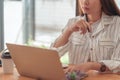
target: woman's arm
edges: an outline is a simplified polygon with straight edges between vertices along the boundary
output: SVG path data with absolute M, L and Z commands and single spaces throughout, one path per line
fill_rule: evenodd
M 68 41 L 69 38 L 72 33 L 69 29 L 68 29 L 64 30 L 64 31 L 60 36 L 55 42 L 53 46 L 54 47 L 58 48 L 59 47 L 65 45 Z
M 114 32 L 117 34 L 114 36 L 118 37 L 116 43 L 115 42 L 115 47 L 113 53 L 111 57 L 111 60 L 102 60 L 99 62 L 103 62 L 110 70 L 111 71 L 114 73 L 120 72 L 120 34 L 119 36 L 120 30 L 120 17 L 118 17 L 116 22 L 116 26 L 117 32 Z M 113 32 L 113 34 L 114 34 L 114 33 Z
M 65 73 L 73 71 L 78 70 L 85 72 L 89 71 L 90 70 L 96 70 L 102 72 L 104 71 L 101 71 L 101 67 L 103 66 L 101 63 L 97 62 L 85 62 L 87 63 L 83 63 L 78 65 L 69 65 L 68 68 L 65 69 Z M 107 71 L 110 71 L 108 67 L 105 66 L 105 71 L 103 72 Z
M 103 60 L 100 62 L 103 62 L 110 70 L 111 71 L 114 73 L 120 72 L 120 39 L 117 44 L 116 49 L 114 51 L 112 57 L 111 55 L 111 60 Z

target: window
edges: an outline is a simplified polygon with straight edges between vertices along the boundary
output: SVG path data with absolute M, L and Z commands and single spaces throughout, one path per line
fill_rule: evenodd
M 116 2 L 119 8 L 120 8 L 120 0 L 116 0 Z
M 17 43 L 22 43 L 22 34 L 21 36 L 22 32 L 22 2 L 17 0 L 5 0 L 4 3 L 4 32 L 5 44 L 6 42 Z
M 75 0 L 35 0 L 35 26 L 36 24 L 35 29 L 35 41 L 41 44 L 44 44 L 46 46 L 50 46 L 50 45 L 58 36 L 61 32 L 63 28 L 64 28 L 67 23 L 68 19 L 72 17 L 75 17 Z
M 1 52 L 4 48 L 4 31 L 3 18 L 3 0 L 0 0 L 0 50 Z

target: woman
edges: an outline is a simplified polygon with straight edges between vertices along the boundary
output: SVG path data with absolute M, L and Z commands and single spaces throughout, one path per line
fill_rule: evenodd
M 61 56 L 65 54 L 67 52 L 69 52 L 69 56 L 70 64 L 75 64 L 71 66 L 69 66 L 66 70 L 66 71 L 81 70 L 81 71 L 96 70 L 103 72 L 106 71 L 119 72 L 120 70 L 120 34 L 119 36 L 120 30 L 120 12 L 115 2 L 115 0 L 79 0 L 80 10 L 80 16 L 70 19 L 66 27 L 63 32 L 53 45 L 53 47 L 57 49 L 60 55 Z M 86 18 L 85 16 L 87 14 L 88 19 L 86 22 Z

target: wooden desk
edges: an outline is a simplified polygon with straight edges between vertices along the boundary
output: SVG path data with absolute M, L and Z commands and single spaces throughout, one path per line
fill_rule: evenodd
M 19 75 L 16 69 L 15 68 L 13 74 L 4 74 L 2 68 L 0 66 L 0 80 L 37 80 L 35 79 L 34 79 L 22 76 Z
M 116 74 L 101 74 L 95 71 L 89 71 L 88 74 L 89 74 L 88 77 L 87 77 L 84 79 L 82 80 L 120 80 L 120 75 Z M 4 74 L 1 67 L 0 68 L 0 80 L 36 80 L 31 78 L 20 76 L 19 75 L 17 72 L 17 69 L 16 71 L 15 69 L 13 74 Z

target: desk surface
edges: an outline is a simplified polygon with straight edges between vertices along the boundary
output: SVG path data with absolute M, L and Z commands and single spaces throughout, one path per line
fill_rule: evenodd
M 88 73 L 88 77 L 87 77 L 84 79 L 82 80 L 120 80 L 120 75 L 116 74 L 101 74 L 95 71 L 89 71 Z M 0 80 L 34 80 L 36 79 L 32 79 L 27 77 L 19 76 L 19 74 L 18 74 L 16 69 L 15 69 L 13 74 L 4 74 L 1 67 L 0 68 Z

